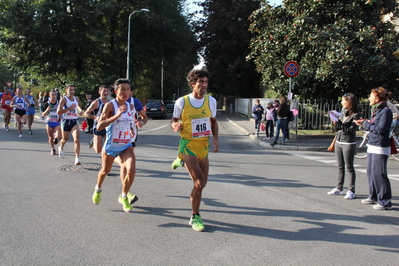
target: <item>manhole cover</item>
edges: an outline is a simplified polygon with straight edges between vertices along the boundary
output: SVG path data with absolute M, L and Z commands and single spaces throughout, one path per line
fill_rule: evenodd
M 73 173 L 77 173 L 75 172 L 81 173 L 89 171 L 96 171 L 100 170 L 101 166 L 100 164 L 84 164 L 80 165 L 64 165 L 59 167 L 58 169 L 61 171 Z

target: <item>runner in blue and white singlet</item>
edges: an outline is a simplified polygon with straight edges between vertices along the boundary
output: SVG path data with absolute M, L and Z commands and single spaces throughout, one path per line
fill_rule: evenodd
M 132 146 L 131 137 L 131 131 L 133 130 L 135 110 L 134 107 L 131 110 L 131 104 L 127 103 L 127 110 L 115 121 L 106 127 L 106 140 L 103 148 L 108 155 L 115 157 L 120 156 L 118 155 L 127 149 L 127 148 Z M 110 102 L 113 106 L 115 115 L 118 112 L 119 106 L 117 100 L 114 100 Z
M 139 198 L 129 192 L 134 180 L 136 171 L 136 160 L 131 141 L 131 134 L 134 134 L 132 128 L 135 127 L 134 121 L 135 109 L 133 104 L 126 102 L 131 94 L 131 87 L 129 79 L 118 79 L 115 83 L 115 87 L 116 99 L 110 102 L 106 103 L 98 123 L 97 131 L 106 128 L 106 140 L 102 152 L 102 167 L 97 176 L 97 183 L 92 198 L 93 204 L 99 204 L 101 200 L 102 185 L 106 176 L 111 170 L 116 156 L 119 157 L 122 163 L 122 167 L 126 168 L 126 175 L 121 178 L 122 188 L 122 192 L 117 201 L 122 204 L 124 212 L 132 212 L 133 210 L 131 203 Z
M 22 124 L 26 125 L 27 121 L 26 110 L 29 103 L 28 98 L 27 100 L 26 96 L 22 95 L 22 89 L 17 87 L 16 92 L 16 97 L 15 95 L 11 101 L 10 106 L 10 107 L 15 108 L 15 118 L 16 120 L 19 133 L 19 138 L 22 138 Z
M 60 121 L 60 117 L 57 112 L 57 107 L 58 109 L 59 102 L 57 99 L 57 95 L 55 91 L 51 91 L 49 94 L 49 100 L 43 106 L 43 112 L 41 115 L 42 117 L 46 117 L 46 129 L 48 137 L 48 141 L 50 145 L 51 149 L 50 153 L 52 154 L 50 155 L 56 155 L 55 144 L 59 143 L 58 142 L 58 139 L 61 138 Z

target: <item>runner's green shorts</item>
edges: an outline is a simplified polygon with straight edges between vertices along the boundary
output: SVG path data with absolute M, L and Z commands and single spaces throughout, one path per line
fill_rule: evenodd
M 181 137 L 178 150 L 178 154 L 180 159 L 184 159 L 183 155 L 187 155 L 196 156 L 199 160 L 200 161 L 203 159 L 208 157 L 209 145 L 210 147 L 209 141 L 207 138 L 195 140 L 190 140 L 182 138 Z

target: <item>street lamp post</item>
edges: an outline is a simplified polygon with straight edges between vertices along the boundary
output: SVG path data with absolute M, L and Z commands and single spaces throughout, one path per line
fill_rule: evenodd
M 150 10 L 146 9 L 141 9 L 139 10 L 134 11 L 129 15 L 128 22 L 128 36 L 127 53 L 127 65 L 126 78 L 129 79 L 130 79 L 129 73 L 130 71 L 130 27 L 131 23 L 130 23 L 132 15 L 135 13 L 142 12 L 150 12 Z

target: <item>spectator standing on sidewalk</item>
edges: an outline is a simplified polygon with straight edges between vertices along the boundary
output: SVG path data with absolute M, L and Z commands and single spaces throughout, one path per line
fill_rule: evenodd
M 348 190 L 344 198 L 347 199 L 353 199 L 355 196 L 355 187 L 356 175 L 354 167 L 354 157 L 356 150 L 356 134 L 357 126 L 354 121 L 360 118 L 361 114 L 359 114 L 357 97 L 352 93 L 345 93 L 342 98 L 341 105 L 342 103 L 343 108 L 341 112 L 343 116 L 337 121 L 333 121 L 334 125 L 334 130 L 336 133 L 336 140 L 334 145 L 334 149 L 338 167 L 338 183 L 335 188 L 327 193 L 329 195 L 343 195 L 343 186 L 345 178 L 345 167 L 349 177 L 349 183 Z
M 387 161 L 391 150 L 390 145 L 389 134 L 393 116 L 391 111 L 387 105 L 387 91 L 382 87 L 372 89 L 369 98 L 370 106 L 375 106 L 372 112 L 370 121 L 362 118 L 356 121 L 356 124 L 363 127 L 368 131 L 369 131 L 367 149 L 367 171 L 369 190 L 369 197 L 361 202 L 364 204 L 371 204 L 378 203 L 372 207 L 377 210 L 387 210 L 392 209 L 392 204 L 391 199 L 392 195 L 390 182 L 388 178 L 387 169 Z
M 261 106 L 260 101 L 258 98 L 255 102 L 255 106 L 253 108 L 252 113 L 254 114 L 255 126 L 255 136 L 258 137 L 259 135 L 260 126 L 262 121 L 262 117 L 264 112 L 264 108 Z
M 290 111 L 290 107 L 289 107 L 287 98 L 283 95 L 280 99 L 280 104 L 278 108 L 277 109 L 277 125 L 276 123 L 277 128 L 275 134 L 274 140 L 271 144 L 271 146 L 277 145 L 277 141 L 279 137 L 280 131 L 281 130 L 283 134 L 281 145 L 285 145 L 285 142 L 287 138 L 287 128 L 288 118 L 287 120 Z
M 266 122 L 265 130 L 266 136 L 263 140 L 268 140 L 274 137 L 274 122 L 277 118 L 276 111 L 273 105 L 273 101 L 269 101 L 271 102 L 268 102 L 265 110 L 265 119 L 264 119 Z

